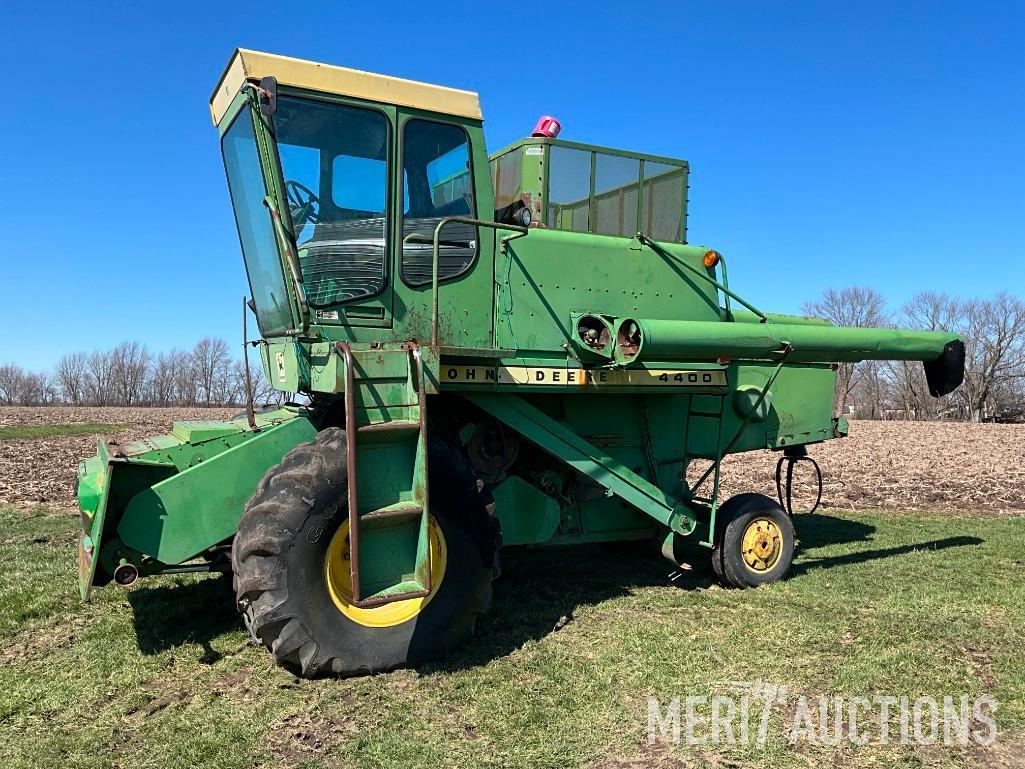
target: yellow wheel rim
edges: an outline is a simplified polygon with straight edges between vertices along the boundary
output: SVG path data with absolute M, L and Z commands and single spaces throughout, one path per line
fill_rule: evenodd
M 429 540 L 431 571 L 431 593 L 424 597 L 407 599 L 369 608 L 359 608 L 352 603 L 352 596 L 349 554 L 349 525 L 347 520 L 342 523 L 329 544 L 325 558 L 326 580 L 329 593 L 335 605 L 346 617 L 363 626 L 380 628 L 397 626 L 417 616 L 439 591 L 445 573 L 447 558 L 445 539 L 437 522 L 431 516 L 429 530 Z
M 748 568 L 755 572 L 765 572 L 771 570 L 779 560 L 783 550 L 783 535 L 779 526 L 769 517 L 761 516 L 752 520 L 745 529 L 742 539 L 742 554 L 744 561 Z

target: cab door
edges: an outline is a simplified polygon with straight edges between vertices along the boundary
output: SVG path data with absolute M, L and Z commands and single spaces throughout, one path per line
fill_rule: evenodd
M 481 123 L 409 109 L 398 108 L 398 176 L 396 185 L 395 260 L 395 327 L 398 337 L 430 340 L 433 309 L 432 291 L 433 239 L 437 224 L 452 216 L 492 219 L 494 202 Z M 438 266 L 439 343 L 446 348 L 491 347 L 493 343 L 494 230 L 453 221 L 441 229 Z

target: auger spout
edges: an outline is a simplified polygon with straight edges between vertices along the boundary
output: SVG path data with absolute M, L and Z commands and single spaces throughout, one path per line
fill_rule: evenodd
M 784 354 L 789 363 L 834 363 L 873 360 L 915 360 L 924 362 L 931 394 L 936 397 L 949 393 L 962 382 L 964 367 L 964 344 L 954 333 L 876 328 L 856 328 L 806 323 L 687 321 L 624 318 L 617 323 L 615 338 L 615 358 L 622 362 L 694 360 L 762 360 L 779 361 Z

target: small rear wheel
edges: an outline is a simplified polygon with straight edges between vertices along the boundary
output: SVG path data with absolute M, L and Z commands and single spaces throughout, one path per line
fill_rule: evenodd
M 717 515 L 717 534 L 712 554 L 713 569 L 725 585 L 742 588 L 753 587 L 783 579 L 791 567 L 796 542 L 792 519 L 775 500 L 760 494 L 748 493 L 734 496 L 720 508 Z

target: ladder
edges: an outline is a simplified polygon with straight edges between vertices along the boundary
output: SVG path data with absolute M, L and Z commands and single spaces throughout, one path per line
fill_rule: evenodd
M 359 608 L 369 608 L 404 600 L 429 596 L 432 590 L 431 577 L 430 519 L 428 502 L 426 408 L 424 369 L 419 346 L 412 341 L 368 351 L 375 360 L 382 361 L 388 356 L 402 356 L 406 363 L 405 387 L 386 386 L 376 387 L 374 365 L 363 366 L 357 383 L 357 361 L 349 344 L 343 341 L 335 344 L 345 363 L 345 420 L 347 458 L 349 545 L 352 603 Z M 361 504 L 358 465 L 360 446 L 393 448 L 414 442 L 412 471 L 408 486 L 400 496 L 407 497 L 385 505 Z M 394 533 L 397 527 L 416 528 L 415 553 L 394 552 L 394 548 L 380 551 L 415 564 L 413 570 L 383 586 L 379 581 L 368 590 L 365 569 L 361 569 L 361 552 L 373 541 L 375 534 Z

